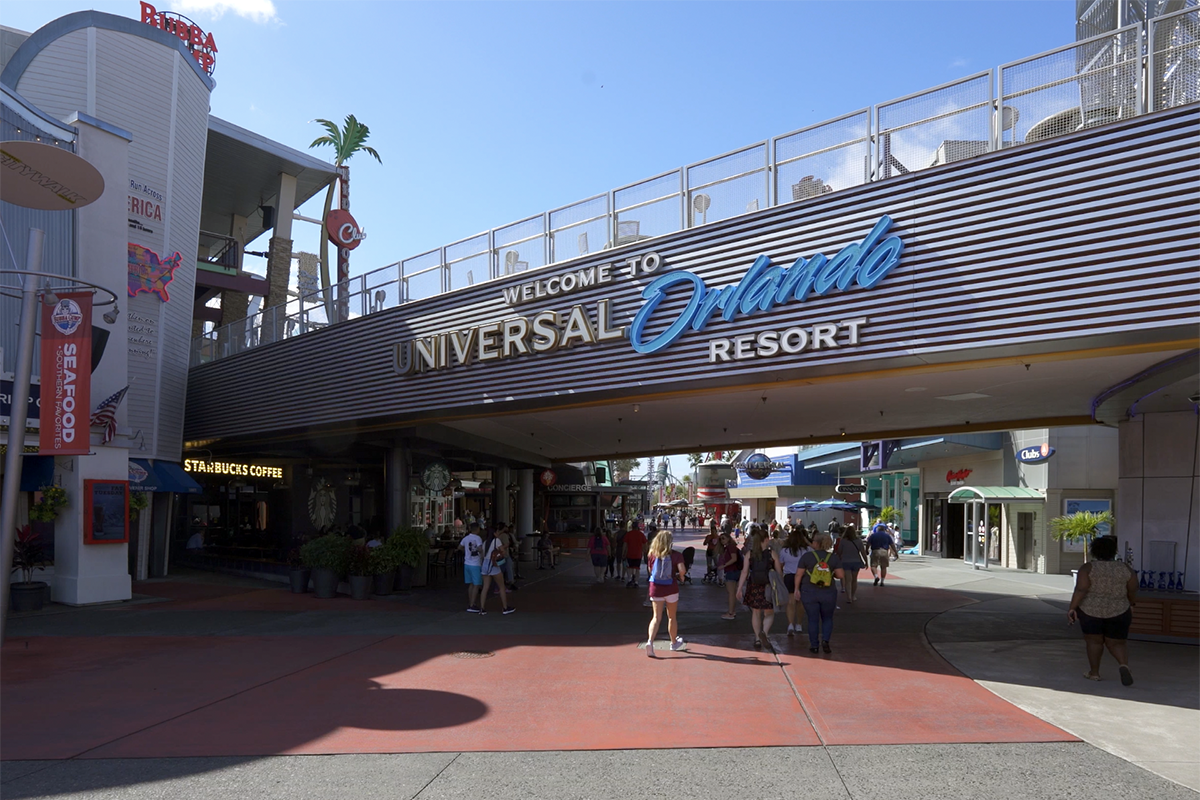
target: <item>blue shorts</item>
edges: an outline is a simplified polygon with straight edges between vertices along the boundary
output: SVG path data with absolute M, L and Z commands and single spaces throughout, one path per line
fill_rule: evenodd
M 482 586 L 482 575 L 481 566 L 477 565 L 464 565 L 464 583 L 478 586 Z

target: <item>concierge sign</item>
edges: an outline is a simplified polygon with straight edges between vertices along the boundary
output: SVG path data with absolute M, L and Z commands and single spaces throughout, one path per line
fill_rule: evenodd
M 642 305 L 629 320 L 616 320 L 610 299 L 600 299 L 588 306 L 576 303 L 568 311 L 546 310 L 515 315 L 503 320 L 411 339 L 396 344 L 395 371 L 404 376 L 552 352 L 563 349 L 624 341 L 637 353 L 652 354 L 666 350 L 683 337 L 702 332 L 716 318 L 731 322 L 851 288 L 872 289 L 898 264 L 903 245 L 898 235 L 886 236 L 893 220 L 885 214 L 861 240 L 847 245 L 831 258 L 823 254 L 798 257 L 787 267 L 774 264 L 769 256 L 759 255 L 735 283 L 710 288 L 702 277 L 687 270 L 671 270 L 659 254 L 652 252 L 619 263 L 596 265 L 502 289 L 504 302 L 513 308 L 637 278 L 650 280 L 641 292 Z M 710 338 L 707 350 L 709 363 L 728 363 L 858 345 L 868 317 L 822 320 L 777 330 L 759 330 L 728 337 Z
M 122 543 L 128 541 L 128 481 L 84 480 L 84 540 L 86 544 L 101 544 Z

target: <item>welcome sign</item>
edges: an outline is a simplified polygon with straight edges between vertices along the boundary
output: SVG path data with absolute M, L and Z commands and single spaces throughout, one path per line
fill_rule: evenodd
M 578 303 L 565 312 L 550 310 L 403 341 L 395 346 L 394 369 L 404 376 L 590 345 L 626 340 L 637 353 L 652 354 L 665 350 L 688 333 L 703 331 L 717 315 L 726 322 L 769 312 L 776 307 L 848 290 L 855 286 L 871 290 L 897 266 L 904 245 L 897 235 L 886 236 L 893 220 L 884 214 L 862 240 L 849 244 L 832 257 L 821 254 L 796 258 L 789 267 L 776 266 L 768 256 L 760 255 L 735 284 L 711 288 L 697 273 L 677 269 L 654 277 L 641 293 L 642 304 L 628 325 L 614 320 L 611 299 L 596 300 L 590 308 Z M 709 363 L 714 363 L 857 345 L 868 318 L 857 317 L 709 340 Z M 651 252 L 615 265 L 594 266 L 545 279 L 539 279 L 503 289 L 505 302 L 512 306 L 611 284 L 619 280 L 654 274 L 667 265 L 657 253 Z M 687 299 L 680 311 L 659 312 L 665 300 Z

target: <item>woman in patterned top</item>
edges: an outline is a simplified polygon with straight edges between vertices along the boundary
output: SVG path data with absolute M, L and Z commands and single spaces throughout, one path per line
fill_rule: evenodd
M 1071 624 L 1078 620 L 1085 640 L 1090 670 L 1083 677 L 1099 682 L 1102 657 L 1105 647 L 1117 661 L 1122 685 L 1129 686 L 1133 684 L 1133 678 L 1128 666 L 1126 644 L 1138 587 L 1137 576 L 1125 563 L 1114 560 L 1118 549 L 1117 539 L 1111 535 L 1093 539 L 1090 549 L 1092 560 L 1082 566 L 1077 575 L 1076 586 L 1067 615 Z

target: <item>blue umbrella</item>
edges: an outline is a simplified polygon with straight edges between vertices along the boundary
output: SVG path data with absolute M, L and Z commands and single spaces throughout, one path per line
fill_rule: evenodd
M 789 505 L 787 511 L 795 513 L 810 513 L 822 510 L 822 507 L 815 501 L 806 498 Z

